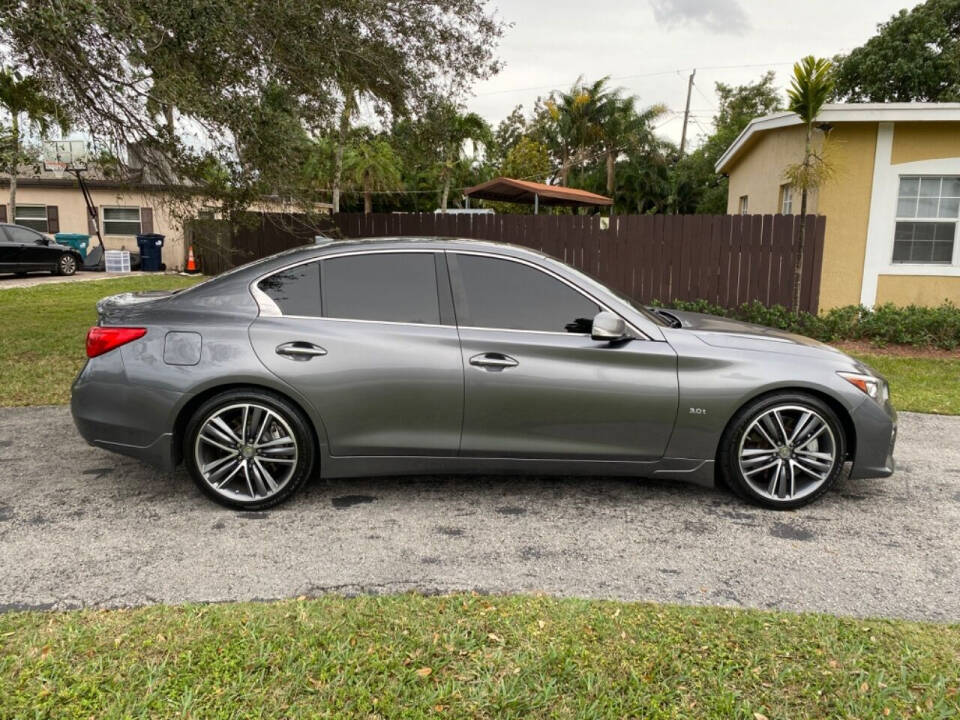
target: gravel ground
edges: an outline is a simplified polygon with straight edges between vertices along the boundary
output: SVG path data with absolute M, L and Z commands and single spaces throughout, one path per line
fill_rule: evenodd
M 86 445 L 74 431 L 67 407 L 0 408 L 0 609 L 112 607 L 159 603 L 261 599 L 326 593 L 421 591 L 542 592 L 563 595 L 956 621 L 960 615 L 960 418 L 901 413 L 897 474 L 885 480 L 844 481 L 817 504 L 799 511 L 774 513 L 743 504 L 725 492 L 653 481 L 607 478 L 433 477 L 314 481 L 289 503 L 264 513 L 240 513 L 223 509 L 202 497 L 182 470 L 170 475 Z

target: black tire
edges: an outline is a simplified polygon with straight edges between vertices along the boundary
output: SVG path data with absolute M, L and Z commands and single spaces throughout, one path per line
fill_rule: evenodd
M 306 481 L 312 474 L 316 455 L 316 445 L 312 428 L 309 421 L 297 407 L 281 395 L 256 388 L 242 388 L 225 391 L 207 400 L 195 410 L 185 429 L 182 448 L 185 466 L 201 491 L 214 501 L 226 507 L 244 510 L 262 510 L 279 504 L 290 498 Z M 198 434 L 208 419 L 230 407 L 249 403 L 266 408 L 281 418 L 296 440 L 296 460 L 291 476 L 276 492 L 265 497 L 256 497 L 249 499 L 228 496 L 212 487 L 205 478 L 198 465 Z
M 728 425 L 721 439 L 718 455 L 718 466 L 720 478 L 735 494 L 752 503 L 769 509 L 788 510 L 804 506 L 815 501 L 830 489 L 842 475 L 846 456 L 846 440 L 842 424 L 833 409 L 825 402 L 816 396 L 800 392 L 778 392 L 761 397 L 749 403 L 736 413 Z M 756 420 L 775 408 L 802 408 L 796 413 L 811 412 L 826 424 L 830 433 L 823 432 L 824 442 L 832 443 L 833 464 L 829 471 L 824 469 L 825 480 L 820 481 L 812 480 L 806 473 L 797 473 L 797 478 L 803 478 L 810 486 L 810 490 L 795 498 L 783 497 L 772 498 L 760 491 L 745 477 L 740 460 L 740 446 L 745 434 Z M 774 462 L 779 456 L 773 450 Z
M 79 266 L 79 263 L 76 256 L 68 252 L 64 252 L 57 261 L 56 273 L 57 275 L 66 276 L 71 276 L 76 273 Z

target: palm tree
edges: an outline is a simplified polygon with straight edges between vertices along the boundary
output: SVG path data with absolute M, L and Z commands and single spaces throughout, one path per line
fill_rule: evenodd
M 351 126 L 352 117 L 358 107 L 357 92 L 351 87 L 342 88 L 343 102 L 340 113 L 336 143 L 334 151 L 332 194 L 333 213 L 338 213 L 340 209 L 340 198 L 342 186 L 343 164 L 344 154 Z
M 364 214 L 372 213 L 373 192 L 399 190 L 402 184 L 399 158 L 388 141 L 382 138 L 377 138 L 372 140 L 362 142 L 348 149 L 344 163 L 344 168 L 354 184 L 362 189 L 364 200 Z
M 10 175 L 9 216 L 10 223 L 15 221 L 16 213 L 17 175 L 21 162 L 27 159 L 22 150 L 22 139 L 21 132 L 23 120 L 39 129 L 41 133 L 45 133 L 52 122 L 57 122 L 65 132 L 69 124 L 66 113 L 55 100 L 45 94 L 45 87 L 35 76 L 21 77 L 17 71 L 0 70 L 0 104 L 11 116 L 10 136 L 7 150 L 4 154 L 4 164 Z
M 585 84 L 581 75 L 568 92 L 561 91 L 546 101 L 548 115 L 553 126 L 550 134 L 554 151 L 560 161 L 560 184 L 564 186 L 568 185 L 570 171 L 572 167 L 581 163 L 595 147 L 601 135 L 600 127 L 605 105 L 609 100 L 611 92 L 607 87 L 608 77 L 604 77 L 590 84 Z
M 449 199 L 451 180 L 455 171 L 464 160 L 463 153 L 464 146 L 468 141 L 474 144 L 489 143 L 491 138 L 491 129 L 482 117 L 475 113 L 462 113 L 453 106 L 447 106 L 441 110 L 443 116 L 442 137 L 441 145 L 442 155 L 441 177 L 443 184 L 441 199 L 441 211 L 446 212 Z
M 805 218 L 807 210 L 808 192 L 817 188 L 832 175 L 833 169 L 826 159 L 822 148 L 818 151 L 814 146 L 814 132 L 816 119 L 832 92 L 834 85 L 831 60 L 807 56 L 794 65 L 793 77 L 787 93 L 789 110 L 796 113 L 806 128 L 804 156 L 802 162 L 789 166 L 784 173 L 791 185 L 801 191 L 800 220 L 798 236 L 798 246 L 794 269 L 793 290 L 793 312 L 799 313 L 805 234 Z
M 599 109 L 598 131 L 600 144 L 604 152 L 606 171 L 606 193 L 613 198 L 616 191 L 616 162 L 621 153 L 642 149 L 653 144 L 652 122 L 667 111 L 664 105 L 655 105 L 643 111 L 636 110 L 636 96 L 622 96 L 619 89 L 608 94 Z

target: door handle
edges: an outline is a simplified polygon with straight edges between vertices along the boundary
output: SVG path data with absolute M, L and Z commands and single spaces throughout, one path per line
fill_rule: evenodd
M 304 361 L 312 359 L 314 357 L 327 355 L 327 351 L 322 347 L 306 342 L 299 341 L 285 343 L 277 346 L 276 353 L 294 360 Z
M 496 369 L 504 369 L 518 366 L 518 361 L 509 356 L 498 353 L 484 353 L 474 356 L 469 359 L 470 364 L 475 366 Z

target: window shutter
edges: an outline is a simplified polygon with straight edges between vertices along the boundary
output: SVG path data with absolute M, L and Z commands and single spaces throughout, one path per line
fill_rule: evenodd
M 153 211 L 152 207 L 140 207 L 141 223 L 141 234 L 148 234 L 154 232 L 153 219 Z
M 47 215 L 47 233 L 54 234 L 60 232 L 58 209 L 58 206 L 51 205 L 46 207 Z
M 3 204 L 0 204 L 0 222 L 4 223 L 7 222 L 7 206 Z
M 90 215 L 88 210 L 87 218 L 88 222 L 88 233 L 91 235 L 95 235 L 97 231 L 96 224 L 94 220 Z M 95 213 L 99 212 L 97 206 L 92 206 Z

